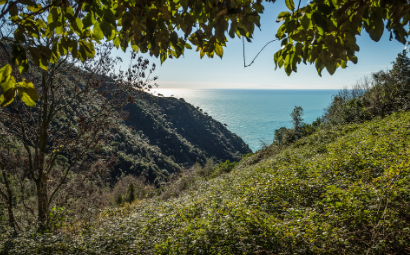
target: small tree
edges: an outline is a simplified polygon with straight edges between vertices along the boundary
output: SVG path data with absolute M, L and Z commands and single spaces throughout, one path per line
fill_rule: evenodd
M 302 134 L 304 125 L 303 119 L 302 117 L 304 113 L 303 112 L 303 108 L 300 106 L 295 106 L 295 107 L 290 115 L 292 117 L 293 129 L 295 138 L 294 139 L 296 140 L 300 138 Z
M 116 205 L 121 206 L 123 203 L 123 197 L 121 193 L 117 193 L 115 196 L 114 201 Z
M 280 128 L 275 130 L 274 133 L 274 143 L 275 141 L 278 145 L 282 145 L 284 142 L 284 138 L 283 140 L 284 135 L 287 130 L 287 128 L 286 127 L 282 127 Z
M 128 185 L 125 197 L 124 198 L 124 202 L 131 203 L 135 200 L 135 186 L 131 181 Z
M 14 177 L 21 183 L 28 182 L 35 186 L 36 208 L 28 207 L 38 225 L 37 229 L 41 232 L 49 229 L 50 217 L 50 210 L 56 197 L 64 186 L 70 173 L 74 170 L 90 174 L 109 168 L 110 162 L 99 153 L 100 146 L 110 139 L 110 131 L 118 127 L 121 119 L 127 118 L 127 113 L 123 112 L 122 108 L 129 103 L 133 103 L 135 94 L 142 90 L 150 87 L 150 74 L 155 70 L 155 65 L 149 70 L 149 61 L 132 53 L 132 59 L 138 61 L 127 71 L 115 72 L 115 65 L 121 60 L 110 58 L 113 44 L 104 44 L 95 48 L 97 57 L 82 62 L 68 56 L 56 63 L 48 63 L 47 71 L 33 66 L 24 75 L 13 73 L 27 83 L 27 89 L 38 98 L 37 103 L 27 106 L 28 100 L 13 100 L 6 108 L 0 108 L 0 122 L 7 132 L 7 138 L 16 140 L 23 145 L 24 150 L 19 160 L 22 164 L 19 176 Z M 11 185 L 9 175 L 13 173 L 13 167 L 2 164 L 0 168 L 3 174 L 0 190 L 8 191 L 2 194 L 5 200 L 10 198 L 7 187 Z M 0 61 L 12 61 L 8 59 L 11 49 L 7 47 L 0 51 Z M 67 160 L 67 164 L 57 167 L 57 159 L 62 154 Z M 22 185 L 19 194 L 27 194 L 26 185 Z M 38 42 L 50 47 L 46 39 L 39 38 Z M 28 82 L 24 79 L 34 80 L 35 84 Z M 24 93 L 19 93 L 19 97 L 24 98 Z M 150 71 L 148 75 L 144 75 L 146 71 Z M 96 161 L 99 167 L 94 167 Z M 9 219 L 12 215 L 9 210 Z

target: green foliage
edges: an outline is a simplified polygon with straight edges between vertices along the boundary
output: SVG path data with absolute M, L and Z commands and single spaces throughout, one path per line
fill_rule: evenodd
M 11 74 L 12 69 L 10 65 L 6 65 L 0 68 L 0 89 L 1 87 L 0 104 L 2 106 L 6 106 L 10 104 L 14 99 L 16 95 L 15 80 L 10 74 Z
M 303 136 L 309 133 L 312 133 L 314 128 L 313 129 L 311 125 L 306 126 L 306 125 L 303 121 L 303 108 L 300 106 L 295 106 L 295 107 L 290 115 L 292 119 L 293 128 L 291 129 L 285 128 L 287 127 L 282 127 L 274 131 L 274 144 L 277 145 L 286 145 L 301 138 Z
M 123 195 L 119 193 L 117 194 L 116 195 L 114 199 L 115 203 L 115 204 L 119 206 L 123 204 L 124 200 L 123 202 Z
M 283 144 L 285 140 L 284 137 L 285 133 L 288 129 L 286 127 L 282 127 L 280 128 L 275 130 L 274 133 L 274 143 L 275 141 L 278 145 L 282 145 Z
M 303 117 L 303 108 L 300 106 L 295 106 L 295 107 L 290 115 L 292 119 L 293 126 L 293 130 L 295 137 L 294 139 L 296 140 L 301 136 L 303 128 L 304 125 L 302 115 Z
M 275 67 L 284 67 L 285 72 L 289 75 L 297 70 L 297 65 L 302 62 L 314 64 L 320 76 L 325 67 L 329 74 L 333 74 L 339 67 L 346 68 L 349 61 L 356 64 L 358 60 L 355 54 L 360 50 L 355 37 L 360 36 L 365 30 L 375 42 L 380 40 L 385 28 L 390 34 L 390 40 L 394 39 L 406 45 L 409 32 L 407 28 L 410 20 L 410 5 L 408 1 L 388 1 L 368 0 L 364 1 L 344 0 L 329 1 L 325 0 L 314 0 L 303 6 L 295 8 L 293 1 L 285 1 L 285 2 L 291 12 L 281 12 L 278 16 L 278 22 L 283 22 L 275 35 L 281 42 L 282 48 L 274 54 Z
M 215 169 L 214 173 L 211 174 L 211 177 L 216 178 L 214 177 L 220 176 L 220 175 L 225 173 L 229 173 L 237 166 L 238 162 L 231 162 L 228 160 L 227 160 L 224 162 L 219 164 L 217 168 Z
M 111 146 L 116 147 L 120 145 L 120 142 L 115 141 L 111 141 L 110 144 Z
M 134 51 L 149 52 L 150 56 L 160 57 L 161 63 L 168 58 L 179 57 L 194 45 L 201 58 L 206 55 L 211 58 L 216 55 L 222 58 L 227 39 L 226 33 L 232 38 L 244 36 L 250 42 L 255 26 L 260 27 L 260 15 L 264 10 L 262 0 L 229 2 L 219 1 L 200 3 L 195 0 L 146 2 L 142 1 L 104 1 L 98 0 L 91 3 L 74 2 L 62 4 L 58 1 L 47 3 L 39 3 L 35 1 L 1 1 L 1 17 L 8 16 L 13 26 L 17 27 L 14 32 L 12 66 L 16 65 L 16 71 L 23 73 L 29 69 L 28 59 L 32 59 L 35 65 L 47 71 L 50 64 L 56 63 L 62 58 L 69 55 L 76 59 L 84 61 L 95 56 L 94 43 L 100 43 L 104 40 L 113 42 L 116 47 L 125 51 L 129 46 Z M 291 0 L 286 0 L 285 4 L 290 11 L 283 11 L 278 16 L 278 22 L 283 22 L 275 35 L 281 41 L 281 49 L 274 54 L 275 66 L 283 67 L 288 75 L 297 71 L 297 65 L 302 62 L 314 64 L 320 76 L 324 67 L 332 75 L 338 67 L 346 68 L 348 62 L 357 63 L 356 52 L 360 50 L 355 37 L 366 31 L 374 41 L 378 41 L 386 28 L 391 38 L 405 44 L 409 33 L 405 28 L 409 23 L 409 13 L 410 7 L 408 1 L 382 1 L 370 0 L 357 2 L 353 0 L 327 1 L 323 0 L 310 1 L 303 7 Z M 50 47 L 35 43 L 40 38 L 52 38 Z M 3 101 L 10 101 L 12 96 L 7 96 Z
M 247 164 L 256 154 L 239 163 L 232 172 L 207 181 L 199 179 L 179 197 L 165 201 L 158 199 L 143 200 L 126 207 L 114 209 L 108 208 L 101 213 L 99 223 L 91 230 L 80 235 L 61 234 L 23 235 L 2 239 L 3 248 L 7 241 L 9 254 L 63 253 L 68 254 L 243 254 L 262 252 L 277 254 L 406 254 L 410 243 L 409 220 L 407 216 L 410 209 L 410 163 L 409 159 L 410 133 L 410 113 L 399 113 L 362 124 L 354 124 L 319 130 L 310 136 L 300 139 L 285 149 L 251 165 Z
M 135 200 L 135 187 L 133 183 L 129 183 L 127 189 L 126 193 L 124 197 L 124 202 L 131 203 Z
M 16 84 L 17 86 L 17 93 L 20 98 L 26 105 L 31 107 L 35 106 L 35 102 L 36 102 L 39 96 L 33 84 L 34 83 L 28 82 L 24 79 L 22 79 L 22 81 Z
M 382 71 L 372 74 L 372 78 L 364 81 L 356 86 L 351 90 L 341 90 L 338 95 L 334 97 L 332 102 L 326 111 L 324 120 L 327 124 L 334 125 L 339 125 L 349 123 L 362 122 L 370 119 L 376 116 L 383 116 L 398 111 L 404 111 L 410 109 L 410 60 L 404 51 L 398 55 L 391 71 Z
M 195 0 L 146 2 L 142 1 L 106 1 L 98 0 L 85 3 L 81 1 L 66 2 L 54 1 L 49 2 L 27 1 L 0 1 L 0 17 L 7 16 L 14 27 L 12 64 L 3 66 L 11 69 L 13 65 L 20 74 L 29 70 L 28 59 L 32 59 L 35 65 L 44 70 L 48 70 L 50 64 L 54 64 L 67 55 L 82 61 L 95 57 L 94 43 L 111 40 L 118 50 L 120 48 L 125 52 L 130 45 L 134 52 L 140 51 L 144 53 L 148 52 L 152 56 L 159 57 L 162 64 L 167 58 L 180 57 L 186 49 L 192 48 L 188 41 L 195 46 L 201 58 L 205 55 L 212 58 L 215 54 L 222 58 L 224 47 L 227 41 L 227 33 L 231 38 L 244 36 L 250 42 L 255 26 L 260 27 L 260 18 L 259 14 L 263 12 L 262 0 L 250 1 L 222 2 L 218 1 L 210 2 L 199 2 Z M 41 38 L 47 38 L 51 43 L 50 48 L 39 43 Z M 31 97 L 22 101 L 33 106 L 35 96 L 27 93 Z M 2 101 L 4 107 L 15 95 L 7 95 Z

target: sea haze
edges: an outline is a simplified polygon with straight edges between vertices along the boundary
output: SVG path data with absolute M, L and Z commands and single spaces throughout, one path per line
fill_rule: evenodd
M 290 114 L 295 106 L 301 106 L 304 110 L 304 122 L 310 123 L 323 115 L 324 110 L 331 102 L 332 96 L 336 94 L 339 90 L 227 90 L 223 89 L 211 90 L 160 89 L 155 89 L 154 94 L 159 93 L 165 96 L 172 96 L 178 98 L 182 98 L 189 103 L 200 108 L 209 115 L 222 123 L 227 124 L 227 128 L 242 138 L 250 147 L 254 152 L 260 149 L 264 143 L 269 144 L 272 142 L 274 135 L 274 130 L 283 127 L 292 127 Z

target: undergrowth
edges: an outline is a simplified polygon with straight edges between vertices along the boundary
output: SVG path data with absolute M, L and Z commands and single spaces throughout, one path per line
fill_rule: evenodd
M 410 192 L 409 158 L 410 152 L 410 113 L 401 113 L 359 124 L 354 124 L 318 131 L 282 149 L 267 148 L 262 157 L 257 153 L 244 159 L 232 170 L 215 178 L 198 178 L 178 196 L 169 196 L 165 202 L 161 197 L 139 200 L 119 208 L 108 208 L 101 212 L 94 227 L 76 234 L 64 233 L 39 235 L 32 233 L 24 233 L 16 236 L 6 235 L 2 237 L 1 244 L 3 254 L 167 254 L 410 254 Z

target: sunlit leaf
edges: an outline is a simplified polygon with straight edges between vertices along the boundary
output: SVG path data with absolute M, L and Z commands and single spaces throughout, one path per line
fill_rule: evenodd
M 47 29 L 47 26 L 45 22 L 41 19 L 37 19 L 36 22 L 36 24 L 40 27 L 44 29 Z
M 39 4 L 35 4 L 31 6 L 26 6 L 27 9 L 33 12 L 36 12 L 42 9 L 42 6 Z
M 0 73 L 3 73 L 2 77 L 2 81 L 0 82 L 0 86 L 2 94 L 0 97 L 0 106 L 4 107 L 5 106 L 9 105 L 14 99 L 16 95 L 15 80 L 13 76 L 5 76 L 6 73 L 7 75 L 8 70 L 5 70 L 5 72 L 2 70 L 4 67 L 0 69 Z
M 38 95 L 37 91 L 33 84 L 34 83 L 29 82 L 24 79 L 22 80 L 24 81 L 17 83 L 17 93 L 19 97 L 27 106 L 31 107 L 35 106 L 36 102 L 37 101 L 39 96 Z
M 218 44 L 218 45 L 215 46 L 215 52 L 221 59 L 223 55 L 223 50 L 222 46 Z
M 285 0 L 285 3 L 289 10 L 293 11 L 295 9 L 295 5 L 293 1 L 294 0 Z
M 0 82 L 1 82 L 9 77 L 11 73 L 12 69 L 12 67 L 8 64 L 5 65 L 0 68 Z
M 104 36 L 103 32 L 100 27 L 100 23 L 99 22 L 95 22 L 93 28 L 93 36 L 94 36 L 96 40 L 101 40 L 105 37 Z

